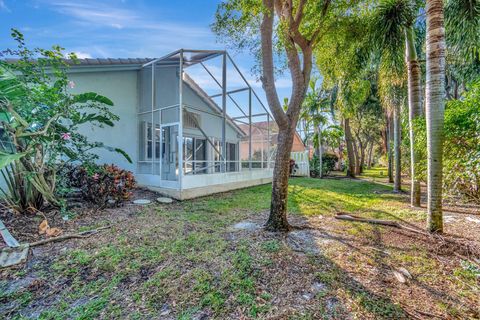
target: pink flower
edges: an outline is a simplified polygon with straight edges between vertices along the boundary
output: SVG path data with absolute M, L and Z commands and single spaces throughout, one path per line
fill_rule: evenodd
M 91 177 L 95 180 L 98 180 L 99 179 L 99 175 L 100 174 L 96 173 Z
M 75 82 L 73 81 L 69 81 L 68 84 L 69 88 L 73 89 L 74 87 L 75 89 Z
M 66 132 L 68 133 L 63 133 L 61 134 L 61 138 L 64 140 L 69 140 L 71 137 L 70 133 Z

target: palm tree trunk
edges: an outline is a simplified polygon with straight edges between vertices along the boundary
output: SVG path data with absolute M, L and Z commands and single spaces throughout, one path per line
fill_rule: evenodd
M 348 162 L 347 176 L 352 177 L 350 178 L 355 178 L 355 156 L 354 151 L 353 138 L 348 118 L 344 119 L 344 128 L 346 144 L 347 150 Z
M 359 174 L 361 174 L 363 173 L 363 169 L 365 164 L 365 153 L 366 147 L 363 142 L 359 139 L 360 158 L 359 170 Z
M 421 195 L 420 184 L 416 174 L 415 168 L 418 157 L 418 155 L 415 151 L 415 140 L 416 142 L 414 124 L 417 117 L 421 115 L 422 111 L 421 75 L 421 71 L 415 46 L 415 39 L 413 27 L 411 27 L 406 30 L 406 57 L 408 72 L 408 91 L 409 113 L 409 124 L 410 146 L 410 158 L 411 180 L 411 206 L 416 207 L 420 207 L 420 199 Z
M 393 130 L 392 125 L 391 116 L 387 116 L 387 148 L 388 168 L 388 180 L 389 184 L 394 182 L 393 175 L 393 151 L 392 144 L 393 138 L 392 140 Z
M 354 149 L 355 163 L 355 174 L 356 176 L 360 175 L 359 165 L 360 163 L 359 149 L 356 140 L 352 140 L 352 144 Z
M 319 178 L 323 178 L 323 159 L 322 144 L 321 140 L 322 136 L 322 131 L 320 127 L 318 125 L 318 150 L 319 168 Z
M 397 101 L 394 108 L 394 156 L 395 164 L 394 187 L 394 192 L 401 192 L 401 134 L 400 111 L 400 105 Z
M 373 146 L 374 146 L 373 140 L 371 140 L 369 145 L 368 152 L 368 161 L 367 168 L 370 169 L 371 169 L 372 165 L 373 150 Z
M 426 5 L 427 28 L 426 45 L 426 112 L 428 161 L 427 188 L 428 195 L 427 206 L 428 217 L 427 228 L 430 232 L 443 232 L 442 195 L 443 141 L 444 134 L 443 129 L 445 101 L 444 103 L 445 87 L 445 34 L 444 23 L 443 0 L 427 0 Z

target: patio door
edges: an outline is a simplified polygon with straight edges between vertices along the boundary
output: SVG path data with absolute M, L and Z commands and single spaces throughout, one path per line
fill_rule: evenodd
M 161 128 L 161 180 L 172 181 L 177 181 L 179 172 L 178 163 L 178 124 L 173 125 L 162 125 Z

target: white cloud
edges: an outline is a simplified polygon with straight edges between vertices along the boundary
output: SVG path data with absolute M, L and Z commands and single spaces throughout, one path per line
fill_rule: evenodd
M 89 0 L 83 1 L 59 0 L 39 0 L 50 9 L 68 18 L 68 23 L 63 29 L 50 32 L 50 36 L 61 39 L 66 38 L 76 39 L 78 51 L 87 51 L 94 56 L 107 57 L 109 52 L 118 57 L 158 57 L 179 48 L 217 48 L 214 35 L 206 25 L 196 25 L 183 22 L 173 22 L 145 10 L 127 7 L 119 2 L 113 3 L 107 1 L 101 2 Z M 90 47 L 92 42 L 96 44 L 98 51 Z
M 95 2 L 77 2 L 61 1 L 59 2 L 55 1 L 50 3 L 54 10 L 62 14 L 70 16 L 76 19 L 78 23 L 99 26 L 108 26 L 117 29 L 121 29 L 127 26 L 132 25 L 140 19 L 135 13 L 129 10 L 118 8 Z
M 4 0 L 0 0 L 0 11 L 4 11 L 10 13 L 11 11 L 7 5 L 6 4 Z
M 53 1 L 49 3 L 55 11 L 74 18 L 76 23 L 92 27 L 109 27 L 117 29 L 146 30 L 150 32 L 156 32 L 164 34 L 172 34 L 176 36 L 197 37 L 212 36 L 211 32 L 208 28 L 195 26 L 189 26 L 184 23 L 173 23 L 163 20 L 153 19 L 149 15 L 149 13 L 122 8 L 106 3 L 100 3 L 97 1 L 85 1 L 81 2 L 75 1 Z
M 92 58 L 92 55 L 86 52 L 78 51 L 74 51 L 73 53 L 75 54 L 77 58 L 82 59 L 87 59 Z

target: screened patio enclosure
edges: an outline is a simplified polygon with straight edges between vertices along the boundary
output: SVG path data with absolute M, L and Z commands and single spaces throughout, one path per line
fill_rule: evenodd
M 138 122 L 139 138 L 137 179 L 141 184 L 152 187 L 177 198 L 185 198 L 266 182 L 272 175 L 272 164 L 275 147 L 272 136 L 277 131 L 277 126 L 248 81 L 226 51 L 192 50 L 181 49 L 163 57 L 144 64 L 139 72 L 139 99 Z

